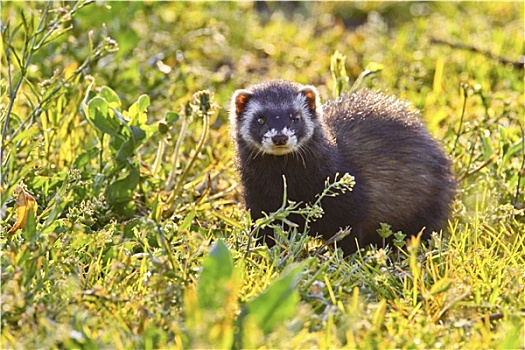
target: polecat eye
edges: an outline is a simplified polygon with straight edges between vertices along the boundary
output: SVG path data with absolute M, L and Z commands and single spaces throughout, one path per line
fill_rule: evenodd
M 260 117 L 257 119 L 257 123 L 262 126 L 262 125 L 266 124 L 264 123 L 266 122 L 265 117 Z
M 296 113 L 298 114 L 294 114 L 290 115 L 290 118 L 292 122 L 296 122 L 300 121 L 301 117 L 300 114 Z

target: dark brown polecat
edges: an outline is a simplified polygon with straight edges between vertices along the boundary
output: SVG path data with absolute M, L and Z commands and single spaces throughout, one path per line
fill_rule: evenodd
M 353 175 L 355 179 L 353 190 L 334 197 L 325 197 L 321 202 L 324 213 L 321 219 L 311 223 L 311 234 L 321 234 L 326 240 L 343 228 L 352 227 L 351 234 L 337 244 L 348 254 L 356 251 L 356 237 L 360 247 L 370 244 L 382 244 L 383 240 L 377 232 L 381 222 L 389 224 L 394 232 L 401 231 L 409 236 L 416 235 L 424 228 L 423 237 L 429 238 L 431 232 L 442 229 L 447 220 L 456 185 L 449 160 L 438 143 L 429 133 L 419 119 L 419 114 L 406 103 L 394 97 L 366 90 L 341 97 L 322 106 L 316 88 L 280 80 L 260 83 L 234 93 L 232 100 L 230 115 L 232 136 L 236 145 L 237 168 L 243 188 L 244 200 L 254 219 L 261 217 L 263 212 L 270 213 L 281 207 L 283 196 L 283 174 L 286 178 L 288 199 L 296 202 L 313 203 L 317 195 L 323 191 L 327 178 L 333 180 L 336 173 Z M 272 231 L 264 230 L 266 244 L 273 245 Z M 292 218 L 298 225 L 304 225 L 304 218 Z

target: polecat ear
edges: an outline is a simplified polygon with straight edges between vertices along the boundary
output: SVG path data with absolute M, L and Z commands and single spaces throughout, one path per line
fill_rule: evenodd
M 317 111 L 317 106 L 321 105 L 320 104 L 320 101 L 318 92 L 316 88 L 312 86 L 305 86 L 299 90 L 299 94 L 300 93 L 306 97 L 307 105 L 308 103 L 308 108 L 313 111 Z
M 236 91 L 233 96 L 232 101 L 235 106 L 235 111 L 238 116 L 244 112 L 246 108 L 246 106 L 253 94 L 254 93 L 250 91 L 245 89 L 241 89 Z

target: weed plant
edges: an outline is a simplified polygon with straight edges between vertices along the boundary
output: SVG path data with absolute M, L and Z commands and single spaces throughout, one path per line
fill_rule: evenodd
M 127 2 L 82 1 L 72 2 L 1 2 L 0 152 L 1 348 L 524 348 L 525 266 L 525 184 L 523 3 L 273 3 Z M 349 256 L 298 230 L 286 217 L 297 212 L 314 221 L 324 210 L 316 202 L 306 209 L 286 200 L 278 211 L 253 223 L 241 203 L 229 137 L 227 111 L 232 91 L 257 81 L 280 78 L 316 85 L 325 100 L 364 86 L 393 93 L 409 101 L 422 111 L 422 118 L 452 158 L 460 186 L 446 231 L 433 234 L 431 241 L 408 240 L 384 224 L 378 234 L 395 236 L 394 245 L 386 248 L 369 247 Z M 271 249 L 254 243 L 254 234 L 265 225 L 275 228 L 279 243 Z M 352 177 L 343 174 L 328 181 L 323 197 L 353 188 Z M 334 243 L 353 232 L 344 229 L 329 243 Z

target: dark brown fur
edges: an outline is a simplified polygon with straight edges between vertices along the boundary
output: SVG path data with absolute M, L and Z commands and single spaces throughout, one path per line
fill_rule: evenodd
M 371 244 L 382 245 L 382 239 L 376 232 L 380 223 L 389 223 L 394 231 L 400 230 L 409 235 L 416 235 L 426 226 L 422 236 L 427 239 L 432 231 L 439 231 L 445 225 L 455 190 L 455 183 L 449 159 L 419 120 L 419 115 L 406 103 L 391 96 L 369 91 L 362 91 L 329 103 L 322 108 L 318 103 L 317 93 L 304 93 L 309 115 L 302 116 L 314 121 L 314 133 L 300 151 L 284 155 L 262 154 L 241 136 L 239 124 L 245 123 L 243 112 L 253 103 L 257 103 L 268 118 L 278 114 L 275 110 L 293 108 L 289 102 L 279 106 L 278 99 L 298 92 L 303 86 L 283 81 L 277 81 L 256 85 L 250 88 L 254 95 L 236 94 L 232 108 L 233 134 L 236 144 L 238 170 L 244 190 L 245 203 L 255 219 L 262 216 L 261 212 L 273 212 L 281 206 L 283 186 L 282 176 L 287 177 L 288 199 L 307 203 L 315 201 L 315 196 L 322 191 L 327 177 L 333 178 L 336 173 L 354 175 L 356 183 L 353 191 L 333 198 L 326 198 L 321 202 L 325 213 L 322 219 L 312 224 L 311 233 L 320 233 L 326 240 L 343 227 L 352 226 L 352 234 L 339 243 L 346 254 L 354 252 L 356 248 L 355 237 L 361 247 Z M 272 232 L 265 230 L 266 242 L 272 244 Z M 305 126 L 294 124 L 300 136 Z M 257 126 L 253 125 L 253 138 L 257 138 Z M 303 218 L 292 218 L 300 224 L 304 224 Z

